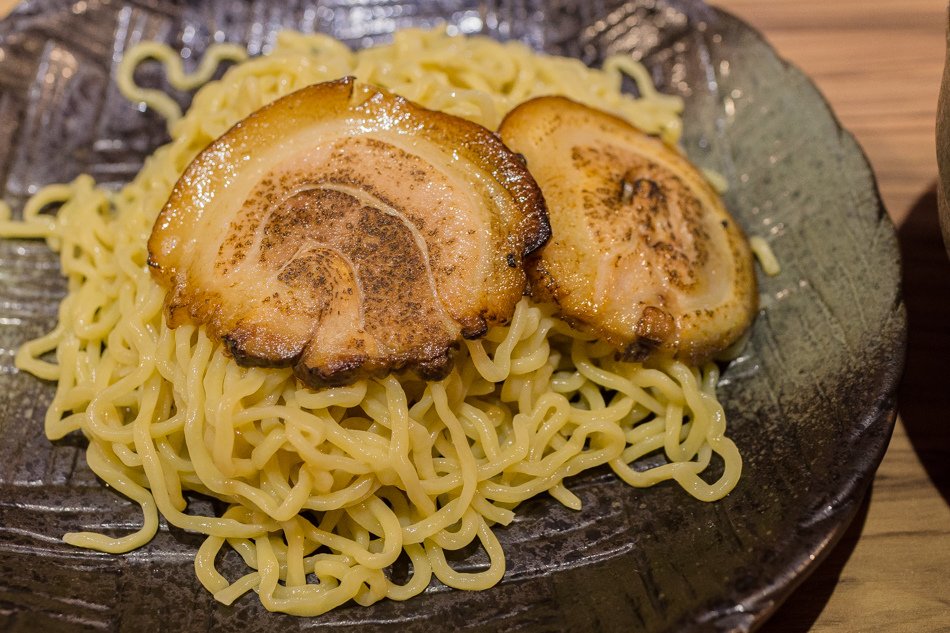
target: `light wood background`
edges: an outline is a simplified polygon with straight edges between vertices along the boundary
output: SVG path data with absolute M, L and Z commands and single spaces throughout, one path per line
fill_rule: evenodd
M 862 512 L 838 545 L 761 630 L 770 633 L 878 631 L 887 633 L 950 632 L 950 379 L 944 359 L 950 358 L 950 265 L 939 235 L 934 187 L 937 177 L 934 136 L 936 103 L 945 52 L 946 0 L 710 0 L 761 30 L 781 54 L 807 72 L 829 99 L 844 124 L 863 145 L 877 174 L 885 204 L 898 229 L 904 263 L 904 291 L 911 326 L 907 367 L 901 389 L 900 415 L 894 436 Z M 16 0 L 0 0 L 0 17 L 16 4 Z
M 886 207 L 898 227 L 904 267 L 904 292 L 910 324 L 907 366 L 901 388 L 898 425 L 866 505 L 839 545 L 762 629 L 768 633 L 877 631 L 886 632 L 950 632 L 950 373 L 941 361 L 950 358 L 950 264 L 939 235 L 934 188 L 937 178 L 934 134 L 937 96 L 945 57 L 947 0 L 709 0 L 759 28 L 782 56 L 809 73 L 830 101 L 845 127 L 857 135 L 875 170 Z

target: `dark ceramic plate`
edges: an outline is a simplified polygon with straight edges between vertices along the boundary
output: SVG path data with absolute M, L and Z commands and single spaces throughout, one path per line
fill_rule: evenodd
M 111 556 L 71 548 L 58 540 L 65 531 L 102 526 L 132 530 L 139 520 L 136 507 L 99 485 L 84 464 L 81 437 L 50 444 L 42 437 L 43 413 L 54 387 L 13 369 L 13 351 L 21 342 L 51 328 L 63 287 L 53 255 L 41 244 L 9 240 L 0 246 L 0 629 L 7 631 L 307 630 L 626 631 L 747 631 L 761 624 L 836 541 L 854 515 L 893 430 L 895 389 L 903 361 L 905 329 L 895 234 L 880 202 L 870 168 L 852 137 L 842 130 L 809 79 L 782 61 L 758 34 L 737 19 L 695 1 L 645 0 L 627 3 L 577 0 L 301 1 L 80 0 L 73 3 L 27 0 L 0 27 L 0 180 L 5 198 L 17 208 L 36 186 L 90 172 L 99 182 L 117 186 L 133 177 L 144 156 L 165 138 L 160 120 L 124 101 L 111 83 L 116 62 L 131 43 L 151 38 L 173 43 L 192 65 L 211 41 L 244 42 L 253 54 L 268 49 L 279 26 L 328 31 L 358 46 L 387 39 L 393 28 L 446 21 L 459 30 L 520 39 L 541 50 L 576 56 L 596 65 L 606 54 L 621 52 L 643 59 L 662 88 L 687 99 L 685 148 L 695 161 L 726 176 L 728 204 L 749 233 L 766 236 L 783 266 L 780 276 L 761 279 L 762 309 L 745 353 L 725 370 L 720 391 L 730 417 L 730 433 L 744 455 L 744 476 L 733 493 L 717 504 L 699 503 L 671 484 L 644 491 L 628 488 L 603 470 L 573 479 L 568 486 L 584 500 L 584 510 L 572 513 L 546 497 L 525 503 L 512 527 L 497 530 L 508 554 L 508 572 L 499 587 L 473 594 L 432 586 L 426 595 L 403 603 L 383 602 L 368 608 L 348 606 L 319 618 L 303 619 L 266 613 L 252 594 L 228 608 L 215 602 L 197 583 L 190 565 L 199 539 L 167 528 L 148 546 L 125 556 Z M 155 67 L 141 71 L 143 82 L 162 83 Z

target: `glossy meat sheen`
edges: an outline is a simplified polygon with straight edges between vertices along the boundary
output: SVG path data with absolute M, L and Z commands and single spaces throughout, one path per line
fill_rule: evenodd
M 535 300 L 557 303 L 564 318 L 579 328 L 596 333 L 632 361 L 655 355 L 664 355 L 699 364 L 733 344 L 751 324 L 756 309 L 757 297 L 751 252 L 741 230 L 701 174 L 675 150 L 616 117 L 560 97 L 543 97 L 524 103 L 508 114 L 499 131 L 505 143 L 525 158 L 546 199 L 552 227 L 552 240 L 526 264 Z
M 182 176 L 156 222 L 149 243 L 149 262 L 158 281 L 168 288 L 166 319 L 171 328 L 188 321 L 204 325 L 225 343 L 239 364 L 294 367 L 299 379 L 312 386 L 335 385 L 407 367 L 432 380 L 448 373 L 460 336 L 479 337 L 492 325 L 508 320 L 527 285 L 522 258 L 541 246 L 550 234 L 541 193 L 522 163 L 490 131 L 462 119 L 424 109 L 400 97 L 345 79 L 304 88 L 253 113 L 204 150 Z

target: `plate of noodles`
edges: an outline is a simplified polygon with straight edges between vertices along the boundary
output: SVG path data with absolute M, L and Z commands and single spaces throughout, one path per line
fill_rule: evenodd
M 750 631 L 760 626 L 836 542 L 857 511 L 891 435 L 906 332 L 896 240 L 865 157 L 809 80 L 782 60 L 752 28 L 718 9 L 687 0 L 577 1 L 172 2 L 25 0 L 0 26 L 0 468 L 0 628 L 11 631 L 176 630 Z M 576 138 L 609 130 L 641 148 L 650 177 L 616 173 L 608 205 L 714 210 L 715 222 L 689 233 L 699 246 L 650 238 L 652 260 L 637 281 L 707 273 L 736 257 L 737 321 L 719 332 L 715 359 L 702 336 L 718 309 L 668 349 L 671 313 L 644 308 L 635 339 L 618 346 L 614 321 L 594 326 L 583 309 L 619 301 L 631 279 L 601 272 L 561 295 L 574 211 L 561 216 L 562 182 L 580 182 L 544 141 L 565 138 L 575 165 L 614 169 L 610 151 L 579 156 Z M 595 267 L 612 248 L 599 243 L 589 253 Z M 632 230 L 660 232 L 644 214 Z

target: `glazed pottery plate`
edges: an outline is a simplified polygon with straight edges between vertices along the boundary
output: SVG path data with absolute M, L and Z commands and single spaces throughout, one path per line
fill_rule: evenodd
M 367 608 L 350 604 L 320 617 L 303 618 L 267 613 L 251 593 L 229 607 L 215 602 L 194 577 L 192 562 L 200 537 L 165 527 L 147 547 L 118 557 L 63 545 L 61 534 L 79 529 L 135 530 L 140 521 L 139 508 L 101 485 L 86 467 L 81 436 L 50 444 L 43 435 L 43 415 L 55 386 L 15 370 L 12 355 L 19 344 L 52 328 L 64 286 L 55 256 L 40 242 L 0 242 L 0 629 L 7 631 L 294 631 L 303 630 L 366 631 L 747 631 L 762 623 L 829 549 L 852 520 L 884 451 L 894 422 L 896 384 L 903 363 L 905 328 L 896 240 L 865 157 L 808 79 L 788 65 L 748 25 L 712 7 L 683 0 L 437 0 L 292 1 L 26 0 L 0 26 L 0 181 L 5 199 L 16 209 L 40 186 L 88 173 L 105 186 L 117 187 L 131 179 L 146 156 L 167 138 L 160 117 L 124 100 L 113 85 L 117 61 L 136 41 L 161 40 L 179 49 L 191 69 L 213 41 L 240 42 L 254 55 L 269 50 L 280 27 L 329 32 L 357 47 L 387 41 L 397 28 L 445 23 L 451 31 L 522 40 L 540 51 L 575 56 L 592 65 L 617 52 L 643 60 L 661 89 L 686 99 L 684 149 L 694 161 L 727 179 L 726 203 L 749 234 L 765 237 L 782 265 L 780 275 L 760 278 L 761 308 L 747 347 L 724 371 L 719 393 L 744 462 L 743 479 L 720 503 L 699 503 L 672 483 L 645 490 L 629 488 L 603 468 L 568 481 L 585 506 L 572 512 L 545 496 L 523 504 L 513 525 L 496 530 L 507 554 L 507 572 L 501 584 L 485 592 L 461 592 L 434 583 L 425 594 L 405 602 L 384 601 Z M 136 75 L 141 84 L 166 85 L 158 64 L 146 64 Z

